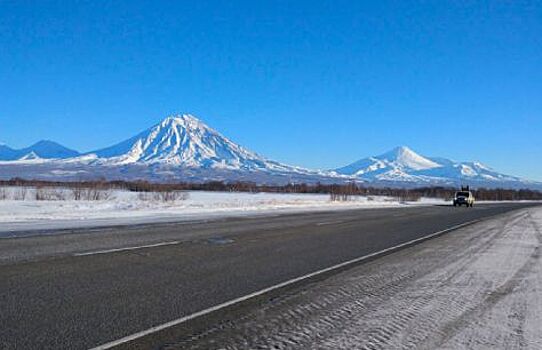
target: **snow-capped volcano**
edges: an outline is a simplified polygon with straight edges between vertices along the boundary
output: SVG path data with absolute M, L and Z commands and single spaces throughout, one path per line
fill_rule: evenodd
M 148 129 L 118 144 L 102 149 L 66 158 L 46 159 L 39 152 L 29 153 L 13 158 L 9 147 L 0 148 L 9 159 L 0 159 L 0 178 L 24 177 L 46 179 L 117 179 L 128 180 L 141 179 L 159 181 L 190 181 L 194 182 L 219 181 L 247 181 L 261 183 L 335 182 L 337 177 L 330 172 L 306 169 L 288 165 L 268 159 L 233 142 L 192 115 L 184 114 L 170 116 Z
M 529 188 L 542 189 L 542 184 L 499 173 L 478 162 L 457 162 L 444 158 L 436 158 L 423 156 L 404 146 L 398 147 L 380 155 L 362 159 L 342 168 L 328 171 L 312 170 L 288 165 L 268 159 L 233 142 L 190 114 L 170 116 L 139 134 L 113 146 L 82 154 L 51 141 L 41 141 L 29 147 L 16 150 L 0 143 L 0 179 L 19 177 L 53 180 L 105 179 L 202 182 L 211 181 L 245 181 L 274 184 L 297 183 L 340 183 L 354 181 L 377 186 L 412 187 L 440 185 L 449 186 L 467 184 L 477 187 Z
M 156 125 L 125 141 L 110 147 L 92 152 L 86 155 L 95 155 L 98 162 L 109 165 L 149 164 L 158 164 L 194 168 L 208 168 L 258 170 L 293 170 L 294 168 L 267 159 L 236 144 L 205 124 L 194 116 L 187 114 L 168 117 Z
M 403 145 L 381 155 L 362 159 L 344 167 L 336 169 L 335 173 L 352 176 L 362 180 L 376 182 L 409 183 L 419 185 L 448 185 L 469 184 L 483 186 L 508 186 L 519 187 L 532 185 L 533 183 L 517 177 L 502 174 L 495 171 L 479 162 L 457 162 L 444 158 L 435 158 L 425 157 L 404 146 Z
M 342 168 L 336 169 L 336 172 L 341 174 L 348 175 L 361 176 L 371 174 L 373 175 L 386 173 L 391 170 L 395 172 L 400 172 L 417 171 L 431 169 L 441 167 L 441 165 L 416 153 L 404 145 L 395 148 L 390 151 L 378 156 L 362 159 Z
M 405 146 L 400 146 L 378 157 L 381 161 L 386 162 L 405 169 L 418 170 L 423 170 L 435 168 L 442 166 L 435 162 L 416 153 L 409 148 Z

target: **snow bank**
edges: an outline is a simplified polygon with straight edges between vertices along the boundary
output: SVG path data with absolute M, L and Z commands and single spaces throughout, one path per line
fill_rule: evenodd
M 328 195 L 314 194 L 238 193 L 190 191 L 188 199 L 166 202 L 142 199 L 138 193 L 117 190 L 111 193 L 106 200 L 93 201 L 57 200 L 36 201 L 32 199 L 23 200 L 0 200 L 0 231 L 33 228 L 48 228 L 136 223 L 162 221 L 195 220 L 218 217 L 323 210 L 335 210 L 361 208 L 390 207 L 400 207 L 441 203 L 443 201 L 432 199 L 423 199 L 418 202 L 401 203 L 395 198 L 376 196 L 352 197 L 352 200 L 345 202 L 331 202 Z M 32 194 L 26 198 L 35 198 Z

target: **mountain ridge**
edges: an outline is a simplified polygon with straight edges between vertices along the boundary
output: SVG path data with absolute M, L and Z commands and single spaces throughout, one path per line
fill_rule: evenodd
M 0 144 L 0 160 L 4 161 L 19 160 L 23 158 L 27 159 L 30 157 L 36 157 L 44 159 L 62 159 L 75 157 L 81 154 L 78 151 L 68 148 L 56 142 L 48 140 L 41 140 L 27 147 L 19 149 L 12 148 L 4 144 Z
M 271 183 L 314 182 L 343 182 L 352 181 L 377 185 L 403 187 L 428 186 L 457 186 L 464 183 L 482 187 L 542 188 L 542 183 L 500 173 L 478 162 L 459 162 L 440 157 L 427 157 L 419 154 L 406 146 L 399 146 L 379 155 L 363 158 L 343 167 L 327 170 L 313 170 L 285 164 L 269 159 L 235 143 L 191 114 L 175 114 L 168 117 L 132 137 L 108 147 L 89 152 L 81 153 L 45 139 L 19 151 L 0 144 L 0 179 L 16 175 L 37 176 L 50 179 L 60 177 L 102 177 L 116 179 L 140 179 L 189 181 L 234 181 L 238 180 Z
M 344 167 L 334 169 L 338 174 L 351 176 L 371 182 L 416 182 L 420 184 L 460 184 L 492 182 L 496 185 L 501 184 L 509 184 L 515 182 L 519 184 L 530 184 L 536 182 L 527 180 L 514 176 L 502 174 L 477 161 L 455 161 L 441 157 L 424 157 L 405 146 L 401 146 L 380 155 L 364 158 L 354 162 Z

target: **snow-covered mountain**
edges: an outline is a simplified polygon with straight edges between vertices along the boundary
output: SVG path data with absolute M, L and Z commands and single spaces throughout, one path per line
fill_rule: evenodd
M 340 174 L 349 175 L 359 177 L 369 177 L 377 179 L 383 176 L 408 176 L 408 172 L 439 168 L 440 164 L 419 155 L 405 146 L 394 148 L 394 149 L 381 155 L 362 159 L 344 167 L 334 170 Z
M 92 178 L 125 179 L 129 180 L 140 179 L 160 181 L 209 181 L 213 180 L 230 181 L 242 180 L 263 183 L 316 182 L 334 182 L 341 178 L 326 171 L 311 170 L 285 164 L 268 159 L 233 142 L 192 115 L 184 114 L 167 117 L 159 123 L 133 137 L 110 147 L 65 158 L 47 159 L 36 151 L 31 151 L 23 155 L 11 156 L 9 147 L 5 150 L 6 156 L 0 163 L 0 178 L 20 177 L 48 179 L 85 179 Z
M 373 182 L 412 185 L 451 185 L 470 184 L 474 186 L 503 187 L 532 187 L 536 183 L 516 177 L 497 172 L 479 162 L 456 162 L 445 158 L 425 157 L 404 146 L 402 146 L 380 155 L 362 159 L 344 167 L 335 169 L 335 173 Z
M 113 146 L 82 154 L 51 141 L 41 141 L 27 148 L 16 150 L 0 143 L 0 180 L 15 177 L 74 180 L 103 178 L 131 180 L 138 179 L 161 181 L 248 181 L 260 183 L 338 183 L 353 181 L 386 186 L 410 187 L 438 185 L 453 186 L 464 184 L 481 187 L 535 188 L 542 189 L 542 184 L 499 173 L 478 162 L 457 162 L 444 158 L 425 157 L 404 146 L 395 148 L 381 155 L 362 159 L 342 168 L 327 171 L 313 170 L 288 165 L 268 159 L 233 142 L 192 115 L 185 114 L 171 116 L 139 134 Z
M 21 149 L 13 149 L 5 145 L 0 145 L 0 160 L 5 161 L 37 159 L 39 158 L 44 159 L 64 159 L 78 156 L 79 152 L 76 151 L 63 146 L 55 142 L 47 140 L 42 140 L 28 147 Z
M 304 169 L 288 166 L 265 158 L 234 143 L 192 115 L 186 114 L 168 117 L 159 123 L 135 136 L 113 146 L 88 153 L 84 156 L 95 156 L 95 162 L 106 165 L 153 164 L 158 164 L 190 168 L 213 169 L 283 171 L 305 171 Z

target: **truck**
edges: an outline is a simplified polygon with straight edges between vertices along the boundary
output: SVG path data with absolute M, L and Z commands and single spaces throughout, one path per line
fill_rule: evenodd
M 468 207 L 473 207 L 475 200 L 474 196 L 470 190 L 469 186 L 465 186 L 467 187 L 462 187 L 461 190 L 456 192 L 454 196 L 453 203 L 454 207 L 456 206 L 460 206 L 464 205 Z

